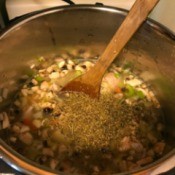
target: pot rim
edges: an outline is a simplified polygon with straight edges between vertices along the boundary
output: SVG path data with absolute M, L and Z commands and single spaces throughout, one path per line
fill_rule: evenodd
M 125 9 L 110 6 L 100 5 L 85 4 L 81 4 L 79 5 L 72 5 L 58 6 L 45 9 L 32 12 L 21 16 L 11 20 L 11 21 L 7 27 L 0 32 L 0 39 L 2 38 L 11 31 L 25 23 L 41 16 L 47 15 L 53 13 L 68 10 L 76 10 L 81 8 L 82 9 L 91 9 L 95 10 L 106 11 L 121 14 L 125 16 L 130 11 Z M 148 17 L 146 21 L 145 22 L 153 29 L 174 40 L 175 40 L 175 33 L 164 25 Z
M 125 16 L 128 12 L 128 10 L 123 9 L 114 7 L 98 5 L 66 5 L 67 6 L 62 6 L 54 7 L 34 12 L 30 13 L 12 21 L 8 27 L 2 31 L 0 36 L 0 40 L 18 27 L 21 26 L 27 22 L 42 16 L 58 12 L 70 10 L 78 10 L 78 9 L 106 11 L 120 14 Z M 9 146 L 0 138 L 0 157 L 3 160 L 13 168 L 17 170 L 18 171 L 31 174 L 54 175 L 60 173 L 58 174 L 63 175 L 66 173 L 59 172 L 43 166 L 28 159 L 18 153 Z M 117 173 L 117 175 L 133 174 L 137 174 L 137 175 L 146 171 L 150 172 L 160 166 L 161 164 L 175 156 L 175 147 L 174 149 L 164 156 L 156 161 L 152 163 L 141 168 L 138 168 L 132 171 L 120 173 Z M 175 33 L 174 33 L 167 28 L 161 24 L 149 18 L 145 21 L 152 29 L 164 35 L 173 40 L 175 40 Z

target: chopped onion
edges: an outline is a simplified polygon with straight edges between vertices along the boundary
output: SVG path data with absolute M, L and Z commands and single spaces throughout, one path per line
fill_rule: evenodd
M 4 112 L 3 114 L 4 118 L 3 116 L 3 121 L 2 128 L 4 129 L 9 127 L 10 125 L 10 123 L 8 115 Z
M 28 145 L 30 145 L 31 144 L 33 140 L 33 135 L 32 137 L 31 133 L 27 132 L 25 133 L 21 133 L 19 137 L 20 140 L 24 143 Z

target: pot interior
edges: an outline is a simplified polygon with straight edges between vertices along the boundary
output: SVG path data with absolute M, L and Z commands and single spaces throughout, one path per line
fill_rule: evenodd
M 93 57 L 99 56 L 102 52 L 118 27 L 119 27 L 125 16 L 126 12 L 116 9 L 104 7 L 82 6 L 81 7 L 63 8 L 53 9 L 37 14 L 18 23 L 13 26 L 1 35 L 0 40 L 0 92 L 2 96 L 4 89 L 8 89 L 8 95 L 7 99 L 3 99 L 1 103 L 1 109 L 8 105 L 15 92 L 18 88 L 18 80 L 30 67 L 36 58 L 44 56 L 51 57 L 56 54 L 71 50 L 72 48 L 77 49 L 89 49 Z M 122 65 L 129 63 L 133 68 L 135 74 L 139 74 L 142 79 L 148 84 L 156 96 L 162 108 L 165 118 L 164 118 L 166 125 L 166 136 L 167 142 L 171 145 L 169 151 L 174 150 L 175 138 L 175 130 L 173 129 L 175 125 L 175 90 L 175 43 L 173 39 L 165 33 L 165 29 L 160 28 L 152 23 L 146 21 L 123 50 L 114 62 L 117 65 Z M 4 138 L 5 132 L 1 132 L 1 137 Z

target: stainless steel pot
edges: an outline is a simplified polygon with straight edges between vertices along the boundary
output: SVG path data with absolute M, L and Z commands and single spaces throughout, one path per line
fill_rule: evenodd
M 121 23 L 127 13 L 126 11 L 119 9 L 101 6 L 73 6 L 69 7 L 62 7 L 49 9 L 29 15 L 28 17 L 17 21 L 1 34 L 0 39 L 0 90 L 7 87 L 10 95 L 18 86 L 17 81 L 18 79 L 26 68 L 36 56 L 50 55 L 61 52 L 62 49 L 69 49 L 70 47 L 79 48 L 89 48 L 93 50 L 94 55 L 102 53 L 106 45 L 114 33 Z M 175 144 L 175 107 L 175 49 L 175 35 L 163 27 L 150 20 L 148 20 L 139 30 L 125 48 L 115 62 L 117 64 L 122 64 L 126 61 L 132 62 L 136 73 L 140 73 L 142 78 L 151 85 L 151 87 L 162 105 L 167 127 L 167 139 L 172 146 L 172 148 Z M 1 158 L 14 168 L 22 172 L 29 174 L 48 174 L 63 174 L 44 167 L 43 167 L 32 162 L 10 148 L 3 140 L 3 134 L 1 134 L 0 145 L 0 152 Z M 163 172 L 175 167 L 175 146 L 166 156 L 155 162 L 143 168 L 130 172 L 122 173 L 125 174 L 156 174 L 158 172 Z M 8 103 L 8 99 L 0 104 L 1 108 Z

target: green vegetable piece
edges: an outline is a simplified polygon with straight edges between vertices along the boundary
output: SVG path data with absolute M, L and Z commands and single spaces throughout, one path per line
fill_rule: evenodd
M 44 79 L 44 78 L 40 76 L 35 76 L 35 80 L 39 82 L 39 83 L 45 80 Z
M 114 76 L 117 78 L 119 78 L 121 75 L 117 72 L 113 74 L 115 75 Z
M 124 95 L 128 98 L 137 97 L 135 98 L 141 99 L 145 98 L 145 96 L 143 92 L 134 88 L 133 86 L 127 84 L 125 87 L 126 89 L 124 93 Z
M 133 97 L 136 93 L 136 92 L 133 86 L 127 84 L 125 88 L 126 88 L 125 92 L 123 93 L 127 96 L 125 97 Z
M 143 92 L 139 90 L 137 91 L 136 92 L 136 96 L 140 99 L 146 98 L 145 97 L 145 96 Z

